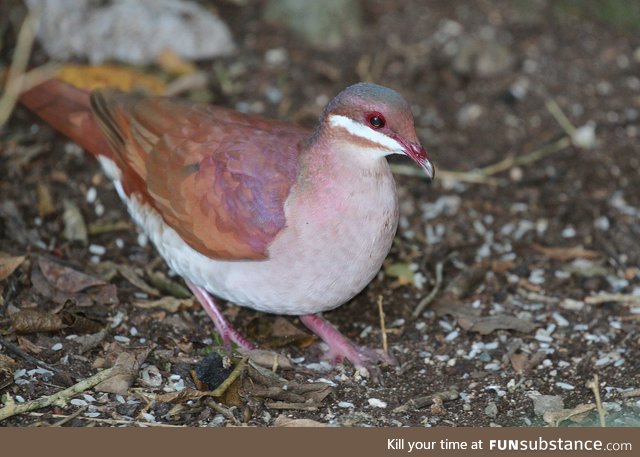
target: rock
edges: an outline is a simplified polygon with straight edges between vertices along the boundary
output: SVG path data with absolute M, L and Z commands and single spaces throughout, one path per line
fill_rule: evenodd
M 186 59 L 202 59 L 232 54 L 234 46 L 229 29 L 220 19 L 198 4 L 183 0 L 120 0 L 116 2 L 104 2 L 100 0 L 26 0 L 30 9 L 43 8 L 38 37 L 48 55 L 54 59 L 67 60 L 74 58 L 85 58 L 94 64 L 109 60 L 117 60 L 134 64 L 145 64 L 153 62 L 167 49 Z
M 484 410 L 484 413 L 489 417 L 494 418 L 498 415 L 498 410 L 497 406 L 494 402 L 490 402 Z
M 453 67 L 456 72 L 464 76 L 475 76 L 481 78 L 490 78 L 506 72 L 513 67 L 515 60 L 510 50 L 494 38 L 482 36 L 467 36 L 461 40 L 457 54 L 454 56 Z
M 321 48 L 335 48 L 340 46 L 348 39 L 356 38 L 362 30 L 362 14 L 360 3 L 355 0 L 326 0 L 321 2 L 313 0 L 269 0 L 264 11 L 264 18 L 268 21 L 283 24 L 314 47 Z
M 529 397 L 533 400 L 534 406 L 534 411 L 537 416 L 543 416 L 547 412 L 555 412 L 564 409 L 564 403 L 562 397 L 558 396 L 536 394 Z

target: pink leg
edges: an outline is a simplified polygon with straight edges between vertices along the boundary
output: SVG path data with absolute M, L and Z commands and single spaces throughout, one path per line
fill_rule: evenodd
M 230 341 L 242 348 L 248 350 L 255 349 L 256 345 L 247 339 L 236 330 L 235 330 L 224 316 L 213 299 L 205 289 L 186 280 L 187 285 L 198 299 L 203 308 L 213 321 L 218 332 L 222 339 L 225 346 L 229 346 Z
M 341 360 L 345 358 L 349 360 L 357 369 L 365 369 L 375 377 L 377 368 L 372 363 L 383 361 L 389 363 L 393 363 L 393 360 L 387 355 L 368 348 L 358 346 L 353 343 L 343 335 L 330 323 L 317 313 L 313 315 L 305 315 L 299 316 L 301 322 L 317 335 L 329 346 L 329 350 L 325 355 L 332 360 Z

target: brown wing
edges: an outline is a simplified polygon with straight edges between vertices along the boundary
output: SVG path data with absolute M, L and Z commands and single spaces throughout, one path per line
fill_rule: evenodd
M 156 209 L 164 220 L 193 248 L 213 259 L 267 259 L 269 244 L 285 225 L 284 205 L 296 176 L 301 143 L 310 132 L 288 124 L 245 115 L 226 109 L 163 98 L 121 93 L 109 90 L 98 90 L 91 94 L 91 107 L 114 153 L 113 157 L 123 174 L 122 185 L 127 194 L 134 193 Z

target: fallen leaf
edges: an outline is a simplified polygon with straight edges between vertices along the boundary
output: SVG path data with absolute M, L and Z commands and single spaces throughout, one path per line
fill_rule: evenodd
M 560 423 L 567 420 L 571 420 L 574 422 L 583 422 L 586 418 L 586 413 L 596 408 L 596 404 L 578 404 L 575 408 L 569 409 L 564 409 L 557 411 L 548 411 L 543 414 L 543 419 L 549 424 L 555 427 L 559 426 Z
M 195 304 L 193 298 L 179 299 L 172 296 L 166 296 L 156 300 L 142 300 L 134 301 L 133 305 L 139 308 L 146 309 L 155 308 L 159 308 L 171 313 L 175 313 L 182 309 L 192 308 Z
M 6 256 L 2 253 L 0 253 L 0 281 L 1 281 L 7 278 L 25 261 L 26 257 L 24 256 Z
M 39 216 L 43 218 L 55 212 L 55 208 L 49 187 L 42 182 L 38 182 L 36 190 L 37 196 L 37 207 Z
M 240 349 L 239 352 L 248 356 L 251 361 L 267 369 L 292 369 L 293 365 L 290 359 L 285 355 L 273 351 L 262 349 L 255 349 L 247 351 Z
M 120 274 L 128 281 L 133 285 L 143 291 L 149 295 L 156 296 L 160 295 L 159 291 L 147 284 L 139 273 L 132 267 L 127 265 L 119 264 L 117 267 Z
M 161 52 L 156 61 L 159 66 L 166 71 L 174 75 L 183 75 L 193 73 L 197 70 L 197 67 L 192 63 L 178 55 L 177 53 L 167 47 Z
M 179 283 L 168 278 L 162 272 L 155 272 L 148 269 L 146 272 L 150 284 L 159 291 L 167 293 L 177 298 L 187 299 L 193 296 L 189 290 L 188 290 Z
M 140 90 L 142 89 L 149 93 L 160 95 L 164 94 L 165 87 L 164 83 L 160 79 L 128 67 L 113 65 L 85 65 L 67 64 L 62 67 L 56 77 L 74 86 L 84 89 L 91 90 L 105 87 L 116 88 L 126 92 L 131 91 L 135 89 Z
M 549 258 L 556 260 L 565 261 L 572 260 L 578 258 L 590 260 L 600 259 L 601 255 L 598 251 L 588 250 L 581 247 L 547 247 L 537 244 L 533 244 L 533 249 Z
M 290 418 L 283 414 L 281 414 L 274 420 L 273 426 L 278 427 L 326 427 L 329 425 L 327 424 L 316 421 L 312 419 L 306 419 L 304 418 L 300 419 L 296 419 Z
M 397 278 L 399 284 L 402 285 L 414 284 L 414 273 L 411 269 L 410 264 L 401 262 L 397 262 L 399 263 L 394 263 L 384 268 L 385 274 L 391 277 Z
M 121 353 L 115 361 L 113 375 L 108 379 L 95 386 L 96 391 L 125 395 L 130 387 L 137 377 L 140 367 L 152 350 L 151 346 Z
M 64 210 L 62 218 L 64 223 L 63 236 L 67 241 L 78 241 L 84 244 L 88 244 L 88 237 L 86 225 L 83 217 L 77 205 L 71 201 L 66 199 L 62 201 Z
M 542 416 L 547 413 L 556 413 L 560 411 L 564 411 L 564 402 L 562 396 L 552 395 L 542 395 L 536 392 L 537 393 L 530 394 L 529 396 L 533 402 L 534 408 L 534 413 L 538 416 Z
M 33 309 L 25 309 L 11 315 L 10 318 L 11 325 L 15 332 L 23 334 L 33 333 L 58 331 L 67 327 L 60 316 L 55 314 Z
M 106 282 L 55 262 L 45 257 L 40 256 L 38 262 L 39 266 L 42 273 L 49 283 L 59 290 L 68 293 L 76 293 L 93 286 L 104 285 Z

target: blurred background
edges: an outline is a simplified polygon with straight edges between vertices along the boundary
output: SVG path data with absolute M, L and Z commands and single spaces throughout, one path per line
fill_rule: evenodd
M 559 397 L 567 408 L 594 401 L 587 383 L 598 372 L 611 423 L 636 426 L 640 405 L 623 394 L 638 387 L 640 289 L 640 0 L 325 0 L 221 0 L 216 2 L 67 0 L 4 0 L 0 5 L 0 71 L 5 72 L 11 63 L 27 12 L 40 9 L 40 27 L 33 46 L 24 45 L 18 53 L 33 68 L 51 72 L 50 61 L 58 62 L 71 79 L 149 90 L 313 126 L 325 104 L 343 88 L 360 80 L 396 88 L 412 105 L 418 135 L 436 165 L 436 181 L 429 185 L 407 161 L 392 159 L 402 206 L 398 238 L 379 278 L 351 304 L 332 313 L 332 320 L 366 345 L 377 345 L 379 330 L 373 304 L 381 296 L 402 370 L 386 374 L 391 387 L 376 393 L 394 406 L 425 392 L 445 391 L 455 384 L 462 394 L 440 414 L 420 411 L 370 415 L 363 423 L 374 425 L 404 424 L 509 425 L 545 424 L 543 406 L 531 402 L 531 392 Z M 111 260 L 142 267 L 157 258 L 153 250 L 138 240 L 124 210 L 93 161 L 18 106 L 0 132 L 0 250 L 15 254 L 50 252 L 83 265 Z M 143 335 L 170 332 L 177 341 L 192 330 L 165 328 L 126 304 L 136 289 L 120 280 L 118 297 Z M 32 293 L 25 264 L 10 286 L 13 302 Z M 495 327 L 473 327 L 489 315 L 500 321 Z M 349 400 L 366 406 L 367 389 Z M 86 226 L 84 231 L 70 226 L 70 213 Z M 237 319 L 251 321 L 256 313 L 243 310 Z M 203 341 L 203 330 L 197 330 L 191 341 Z M 504 386 L 511 378 L 519 380 L 511 390 Z M 337 388 L 344 398 L 348 390 L 343 383 Z M 598 423 L 593 414 L 586 423 Z

